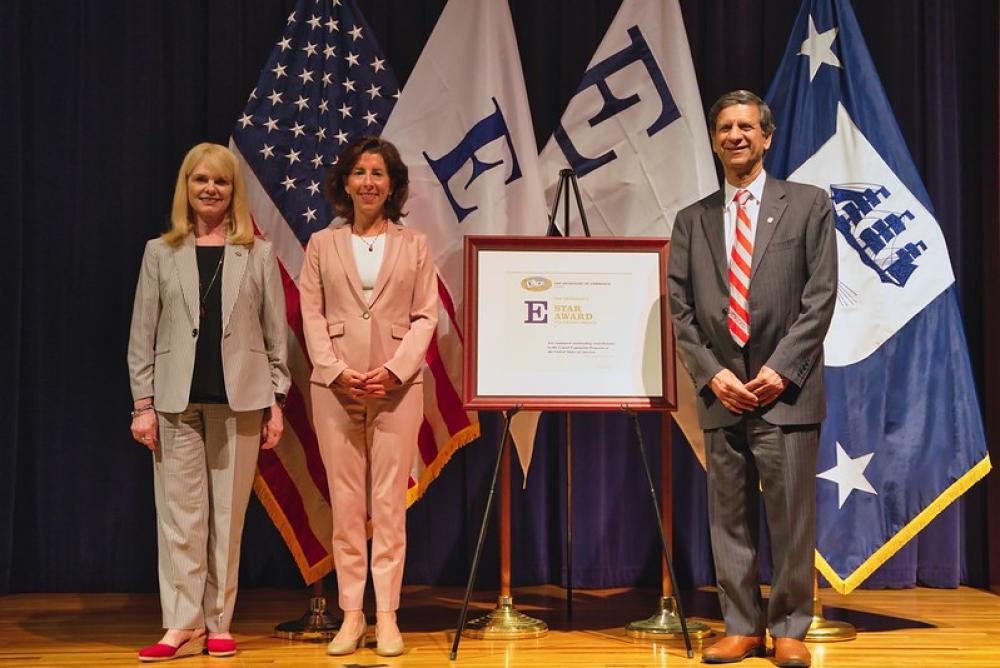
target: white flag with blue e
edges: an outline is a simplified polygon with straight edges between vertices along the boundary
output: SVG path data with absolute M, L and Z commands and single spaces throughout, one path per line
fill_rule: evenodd
M 705 119 L 683 20 L 677 1 L 624 0 L 539 160 L 549 199 L 553 198 L 560 170 L 570 166 L 577 175 L 584 207 L 592 234 L 599 236 L 670 236 L 676 212 L 719 189 Z M 574 205 L 571 221 L 578 219 Z
M 838 240 L 839 278 L 837 306 L 824 348 L 828 415 L 822 427 L 817 486 L 817 566 L 838 592 L 849 593 L 954 500 L 991 469 L 946 244 L 932 204 L 904 142 L 848 0 L 806 0 L 801 7 L 784 56 L 766 97 L 778 125 L 764 166 L 771 175 L 820 187 L 830 194 Z
M 396 145 L 409 168 L 410 186 L 406 224 L 426 233 L 444 290 L 439 290 L 443 305 L 433 355 L 439 359 L 457 391 L 461 386 L 463 337 L 460 320 L 463 309 L 463 243 L 466 235 L 543 235 L 547 226 L 546 207 L 537 165 L 538 154 L 517 44 L 508 3 L 491 0 L 451 0 L 445 7 L 402 92 L 383 134 Z M 530 456 L 530 441 L 514 435 L 525 470 Z M 519 413 L 513 424 L 527 420 L 533 430 L 538 414 Z
M 539 167 L 549 200 L 554 197 L 560 169 L 571 168 L 576 172 L 583 206 L 592 234 L 599 236 L 670 236 L 677 211 L 716 191 L 719 186 L 707 132 L 704 111 L 678 0 L 624 0 L 590 62 L 553 135 L 539 157 Z M 673 414 L 700 461 L 704 464 L 703 434 L 697 420 L 695 388 L 686 373 L 677 375 L 678 411 Z M 574 234 L 582 233 L 576 206 L 570 206 L 570 227 Z

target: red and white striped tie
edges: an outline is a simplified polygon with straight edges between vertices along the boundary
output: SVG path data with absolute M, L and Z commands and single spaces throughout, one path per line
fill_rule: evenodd
M 729 294 L 728 327 L 735 342 L 741 347 L 745 346 L 750 336 L 750 319 L 748 299 L 753 249 L 750 239 L 751 225 L 750 219 L 744 207 L 750 195 L 748 190 L 739 190 L 733 199 L 736 204 L 736 221 L 734 241 L 732 247 L 729 268 Z

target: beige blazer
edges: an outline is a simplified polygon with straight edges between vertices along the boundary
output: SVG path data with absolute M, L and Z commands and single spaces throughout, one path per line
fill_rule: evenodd
M 365 303 L 353 252 L 350 225 L 344 223 L 331 226 L 312 235 L 307 247 L 299 284 L 304 333 L 313 368 L 312 381 L 329 387 L 347 367 L 363 373 L 383 365 L 405 384 L 421 382 L 420 370 L 437 323 L 438 303 L 436 270 L 429 254 L 426 236 L 414 230 L 395 223 L 387 225 L 385 251 L 370 303 Z
M 157 237 L 146 244 L 136 291 L 127 355 L 133 399 L 152 396 L 157 412 L 180 413 L 188 406 L 199 329 L 200 307 L 199 280 L 194 235 L 189 235 L 179 247 L 172 247 Z M 287 326 L 283 288 L 272 246 L 268 241 L 257 238 L 251 248 L 226 243 L 221 280 L 223 374 L 229 405 L 235 412 L 262 409 L 272 405 L 276 394 L 286 394 L 291 383 L 287 366 Z

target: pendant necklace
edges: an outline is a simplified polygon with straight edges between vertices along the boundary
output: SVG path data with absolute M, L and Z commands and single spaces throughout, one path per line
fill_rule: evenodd
M 385 231 L 385 226 L 383 226 L 382 230 L 371 238 L 371 242 L 368 241 L 369 238 L 358 234 L 355 235 L 366 245 L 369 252 L 374 252 L 374 248 L 379 238 Z
M 200 305 L 200 317 L 204 319 L 206 312 L 205 305 L 205 301 L 209 292 L 212 288 L 222 266 L 225 253 L 224 248 L 211 280 L 201 296 Z

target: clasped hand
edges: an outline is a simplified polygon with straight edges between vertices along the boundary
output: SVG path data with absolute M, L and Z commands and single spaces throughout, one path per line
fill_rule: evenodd
M 776 400 L 787 387 L 788 381 L 778 373 L 764 365 L 755 378 L 744 384 L 740 381 L 733 372 L 727 369 L 720 370 L 711 380 L 709 386 L 720 401 L 729 411 L 739 414 L 752 411 L 759 407 L 766 406 Z
M 369 396 L 385 397 L 388 390 L 401 384 L 399 379 L 382 365 L 366 373 L 359 372 L 352 369 L 346 369 L 340 374 L 335 382 L 341 386 L 349 390 L 352 395 L 358 398 Z

